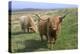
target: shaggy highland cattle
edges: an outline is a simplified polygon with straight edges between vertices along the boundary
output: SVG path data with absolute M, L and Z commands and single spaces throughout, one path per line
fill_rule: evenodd
M 29 16 L 22 16 L 18 19 L 20 19 L 21 28 L 25 33 L 26 31 L 27 28 L 27 32 L 37 32 L 37 25 L 36 27 L 35 22 L 32 17 L 28 15 Z
M 63 20 L 63 17 L 64 19 L 67 14 L 63 15 L 65 16 L 60 16 L 48 17 L 42 16 L 44 17 L 39 17 L 37 14 L 36 16 L 40 18 L 38 27 L 41 39 L 42 42 L 43 40 L 43 36 L 45 36 L 48 42 L 48 48 L 53 49 L 53 44 L 55 44 L 57 38 L 57 34 L 60 29 L 62 20 Z

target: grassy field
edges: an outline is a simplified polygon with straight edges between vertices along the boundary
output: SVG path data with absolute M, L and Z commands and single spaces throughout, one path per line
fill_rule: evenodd
M 37 18 L 33 16 L 33 15 L 37 13 L 37 14 L 44 15 L 54 16 L 55 15 L 62 15 L 66 13 L 67 12 L 69 12 L 69 14 L 67 15 L 62 23 L 62 27 L 60 33 L 59 32 L 58 36 L 55 46 L 54 44 L 54 48 L 51 50 L 64 50 L 73 49 L 77 49 L 78 47 L 78 21 L 77 12 L 77 8 L 71 8 L 69 9 L 61 9 L 59 10 L 60 9 L 56 10 L 40 11 L 30 11 L 26 12 L 28 11 L 24 12 L 19 12 L 17 13 L 13 12 L 11 19 L 11 51 L 14 52 L 28 52 L 43 51 L 49 51 L 49 49 L 47 47 L 47 41 L 44 41 L 43 44 L 40 40 L 40 38 L 39 33 L 23 33 L 20 28 L 20 24 L 18 18 L 19 17 L 23 15 L 26 15 L 27 17 L 27 14 L 30 14 L 34 17 L 32 18 Z

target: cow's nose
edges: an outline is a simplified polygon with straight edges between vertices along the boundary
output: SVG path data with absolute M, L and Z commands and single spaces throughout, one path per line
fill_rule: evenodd
M 55 26 L 53 29 L 54 30 L 56 30 Z

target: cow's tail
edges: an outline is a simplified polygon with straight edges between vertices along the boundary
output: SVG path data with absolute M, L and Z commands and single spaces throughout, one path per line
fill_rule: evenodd
M 64 19 L 69 13 L 68 12 L 62 16 L 62 19 Z

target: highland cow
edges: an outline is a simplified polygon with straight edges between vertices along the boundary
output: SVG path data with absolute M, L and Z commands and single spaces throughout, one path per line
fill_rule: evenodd
M 40 18 L 38 27 L 41 39 L 42 42 L 43 40 L 43 36 L 44 34 L 48 42 L 48 48 L 51 48 L 49 49 L 53 48 L 53 44 L 55 44 L 57 38 L 57 34 L 60 29 L 62 20 L 63 20 L 63 17 L 64 19 L 67 14 L 63 15 L 65 16 L 60 16 L 46 17 L 40 17 L 37 15 L 35 16 L 38 16 Z
M 32 17 L 28 15 L 29 16 L 22 16 L 18 19 L 20 19 L 21 28 L 25 33 L 27 28 L 27 32 L 33 31 L 31 32 L 37 32 L 37 25 L 36 27 L 35 22 Z

